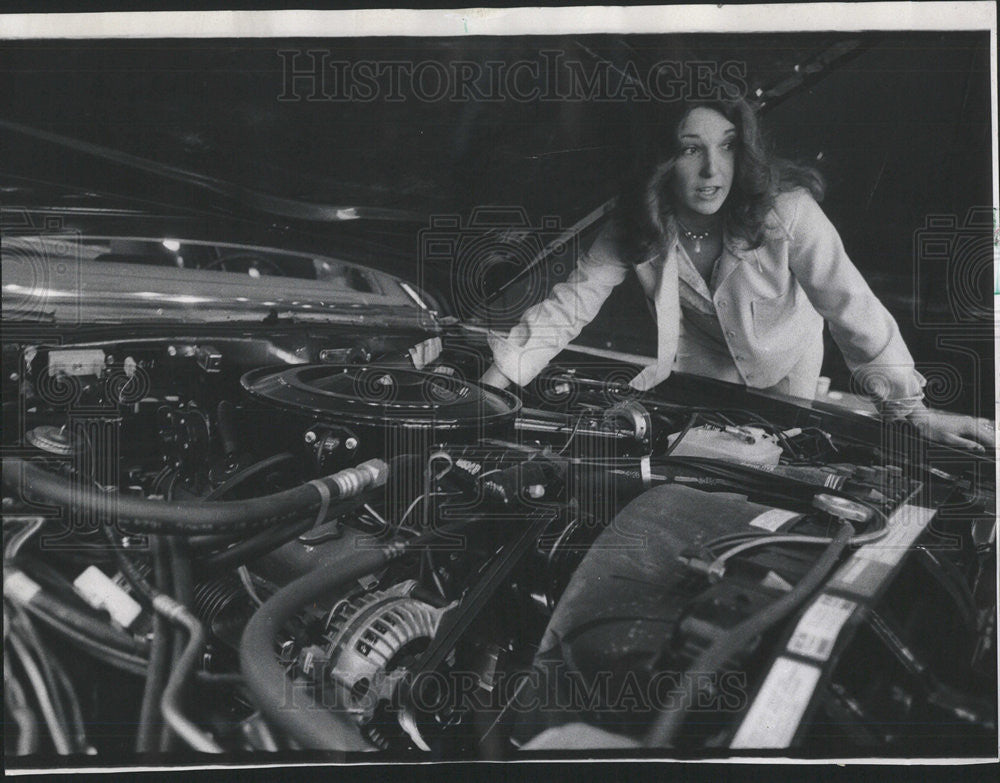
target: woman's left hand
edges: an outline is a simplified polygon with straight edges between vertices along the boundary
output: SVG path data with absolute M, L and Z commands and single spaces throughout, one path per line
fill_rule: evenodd
M 988 450 L 993 451 L 996 446 L 996 423 L 988 419 L 948 413 L 931 409 L 923 408 L 908 415 L 908 420 L 923 436 L 932 441 L 959 448 L 982 452 Z

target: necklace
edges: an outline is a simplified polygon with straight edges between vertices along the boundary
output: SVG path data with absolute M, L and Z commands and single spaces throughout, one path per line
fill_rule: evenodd
M 701 242 L 707 239 L 711 236 L 712 232 L 711 230 L 700 232 L 691 231 L 678 220 L 677 223 L 683 235 L 690 241 L 694 241 L 694 252 L 699 255 L 701 251 Z

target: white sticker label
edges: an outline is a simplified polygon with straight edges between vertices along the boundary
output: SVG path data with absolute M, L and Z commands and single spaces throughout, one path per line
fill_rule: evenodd
M 814 666 L 780 656 L 775 661 L 760 690 L 732 741 L 730 748 L 784 748 L 790 745 L 821 674 L 821 670 Z
M 864 546 L 856 553 L 856 557 L 881 562 L 892 566 L 900 561 L 904 553 L 924 530 L 935 513 L 933 509 L 910 505 L 903 505 L 888 519 L 888 532 L 880 539 Z
M 855 602 L 824 594 L 819 597 L 802 616 L 787 646 L 788 651 L 825 662 L 829 657 L 842 627 L 857 606 Z
M 779 509 L 772 509 L 759 515 L 749 522 L 751 526 L 762 528 L 771 532 L 775 532 L 787 522 L 794 518 L 801 517 L 802 513 Z

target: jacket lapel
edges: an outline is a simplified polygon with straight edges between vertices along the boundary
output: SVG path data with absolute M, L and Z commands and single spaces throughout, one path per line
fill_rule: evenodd
M 657 359 L 636 376 L 629 384 L 635 388 L 642 390 L 650 389 L 668 377 L 672 369 L 677 350 L 679 331 L 680 312 L 677 259 L 674 253 L 664 252 L 658 282 L 654 296 L 658 337 L 657 344 Z
M 749 248 L 745 240 L 727 237 L 723 245 L 722 254 L 719 261 L 718 275 L 715 281 L 716 290 L 720 289 L 728 278 L 745 263 L 755 263 L 755 251 Z

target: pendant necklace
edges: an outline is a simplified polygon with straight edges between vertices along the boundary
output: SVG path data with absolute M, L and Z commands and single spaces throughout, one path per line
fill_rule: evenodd
M 695 232 L 688 229 L 678 220 L 677 223 L 683 235 L 690 241 L 694 241 L 694 252 L 699 255 L 701 251 L 701 242 L 709 238 L 712 232 L 711 231 Z

